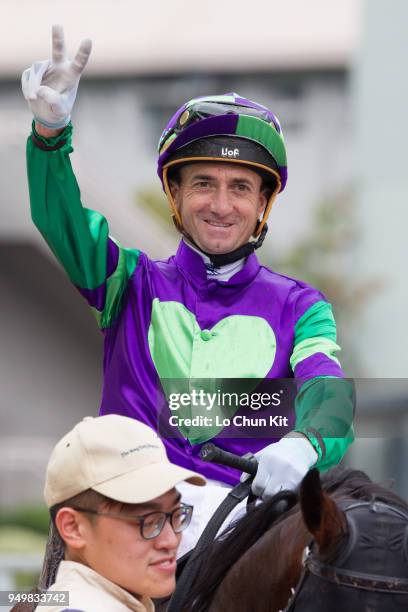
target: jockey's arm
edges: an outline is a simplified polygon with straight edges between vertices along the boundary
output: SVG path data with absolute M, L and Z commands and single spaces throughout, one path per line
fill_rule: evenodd
M 335 353 L 341 349 L 336 342 L 336 326 L 330 305 L 324 300 L 319 300 L 308 307 L 298 319 L 295 330 L 291 366 L 299 388 L 295 403 L 296 419 L 294 431 L 275 443 L 268 446 L 256 454 L 259 463 L 258 470 L 252 486 L 254 493 L 266 499 L 272 496 L 281 489 L 295 489 L 310 468 L 315 467 L 321 470 L 325 470 L 338 464 L 354 438 L 352 425 L 354 413 L 354 387 L 344 376 Z
M 296 324 L 293 350 L 291 358 L 291 366 L 298 385 L 298 392 L 295 405 L 296 413 L 295 430 L 305 435 L 313 446 L 318 455 L 316 466 L 320 471 L 333 467 L 339 463 L 353 439 L 352 427 L 354 412 L 354 387 L 345 377 L 337 356 L 341 348 L 337 343 L 337 331 L 331 305 L 323 299 L 309 307 L 299 318 Z
M 33 121 L 33 128 L 27 142 L 27 166 L 32 219 L 72 282 L 88 302 L 101 328 L 109 327 L 119 314 L 128 280 L 136 268 L 139 258 L 139 251 L 135 249 L 124 249 L 109 236 L 108 224 L 104 216 L 99 213 L 83 207 L 79 188 L 70 161 L 72 130 L 72 123 L 67 124 L 66 128 L 53 130 L 39 125 L 39 131 Z
M 108 235 L 108 224 L 103 216 L 82 206 L 80 191 L 70 163 L 72 128 L 70 121 L 80 79 L 89 58 L 92 44 L 89 39 L 83 40 L 73 60 L 69 59 L 66 54 L 63 27 L 56 25 L 52 27 L 52 59 L 35 62 L 23 72 L 21 81 L 23 94 L 34 117 L 32 132 L 27 141 L 27 166 L 32 219 L 71 280 L 90 304 L 101 328 L 108 327 L 118 314 L 127 283 L 138 262 L 139 252 L 120 248 Z

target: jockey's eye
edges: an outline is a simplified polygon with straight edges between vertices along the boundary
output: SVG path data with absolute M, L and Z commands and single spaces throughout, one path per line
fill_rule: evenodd
M 199 181 L 197 184 L 198 187 L 201 188 L 205 188 L 209 187 L 210 184 L 209 181 Z

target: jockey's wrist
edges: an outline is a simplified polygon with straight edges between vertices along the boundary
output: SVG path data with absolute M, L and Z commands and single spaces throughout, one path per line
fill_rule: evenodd
M 37 121 L 35 121 L 35 130 L 37 134 L 44 137 L 45 138 L 52 138 L 57 136 L 63 132 L 66 126 L 65 126 L 61 128 L 49 128 L 45 126 Z
M 72 150 L 71 142 L 73 126 L 70 122 L 64 129 L 58 130 L 58 134 L 54 136 L 44 136 L 42 129 L 40 134 L 37 130 L 37 124 L 34 119 L 32 122 L 32 127 L 31 140 L 37 147 L 45 151 L 54 151 L 59 149 L 63 149 L 69 154 Z
M 310 430 L 312 431 L 306 433 L 301 431 L 292 431 L 284 437 L 301 437 L 307 440 L 314 450 L 317 456 L 317 463 L 322 460 L 325 456 L 326 452 L 325 444 L 323 439 L 319 433 L 314 430 Z
M 301 432 L 296 431 L 292 431 L 282 438 L 282 440 L 289 439 L 298 439 L 305 456 L 311 462 L 311 466 L 315 465 L 319 459 L 319 455 L 316 449 L 310 440 L 306 435 Z

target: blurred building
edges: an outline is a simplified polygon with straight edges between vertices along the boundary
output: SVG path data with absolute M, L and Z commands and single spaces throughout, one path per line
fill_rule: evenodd
M 272 213 L 270 234 L 264 248 L 270 254 L 289 249 L 310 228 L 312 211 L 317 202 L 350 188 L 355 178 L 351 143 L 353 139 L 353 99 L 357 94 L 351 77 L 359 39 L 361 2 L 356 0 L 328 3 L 323 0 L 277 2 L 261 0 L 249 14 L 247 2 L 224 3 L 207 0 L 197 10 L 184 0 L 150 3 L 83 1 L 80 20 L 73 14 L 71 3 L 46 1 L 8 5 L 0 39 L 0 174 L 2 189 L 2 222 L 0 226 L 2 347 L 0 377 L 2 404 L 0 408 L 0 488 L 3 504 L 38 497 L 47 453 L 55 439 L 86 414 L 97 414 L 101 384 L 102 341 L 92 317 L 31 224 L 28 208 L 24 153 L 31 118 L 19 89 L 20 72 L 34 61 L 50 56 L 51 23 L 64 23 L 71 56 L 83 36 L 93 37 L 94 49 L 80 88 L 73 118 L 75 151 L 71 157 L 86 207 L 97 209 L 108 217 L 112 234 L 126 246 L 135 246 L 160 259 L 174 252 L 178 239 L 157 222 L 139 202 L 137 192 L 159 186 L 155 171 L 157 141 L 166 121 L 183 101 L 198 95 L 236 91 L 271 107 L 281 120 L 287 142 L 289 161 L 289 184 Z M 374 43 L 367 41 L 359 74 L 368 74 Z M 373 112 L 369 120 L 381 124 L 383 117 Z M 24 30 L 18 38 L 14 35 L 16 22 Z M 20 10 L 25 11 L 25 26 L 19 22 Z M 370 346 L 370 324 L 365 338 Z M 346 262 L 352 274 L 355 262 Z M 372 10 L 380 10 L 380 0 Z

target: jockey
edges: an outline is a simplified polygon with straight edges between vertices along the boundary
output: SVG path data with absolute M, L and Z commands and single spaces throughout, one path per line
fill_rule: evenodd
M 294 490 L 312 465 L 324 470 L 339 463 L 352 439 L 352 395 L 349 385 L 339 386 L 338 400 L 341 410 L 333 409 L 332 392 L 325 393 L 325 381 L 344 377 L 337 356 L 336 327 L 332 309 L 322 293 L 303 282 L 281 275 L 259 264 L 255 251 L 261 246 L 267 231 L 267 220 L 275 197 L 284 190 L 287 178 L 286 151 L 281 127 L 275 115 L 264 106 L 233 93 L 192 99 L 175 113 L 160 138 L 158 172 L 181 240 L 176 254 L 165 261 L 152 261 L 146 253 L 123 247 L 109 235 L 107 220 L 99 213 L 84 208 L 70 161 L 72 129 L 70 118 L 79 80 L 91 50 L 90 41 L 83 41 L 73 63 L 65 57 L 62 27 L 53 26 L 53 59 L 36 63 L 22 74 L 23 92 L 35 117 L 26 148 L 32 219 L 71 280 L 89 304 L 105 337 L 104 383 L 100 414 L 115 413 L 130 416 L 156 428 L 158 423 L 158 385 L 170 380 L 215 379 L 270 379 L 295 377 L 299 381 L 294 428 L 279 440 L 222 437 L 200 428 L 164 440 L 171 461 L 199 472 L 210 480 L 202 492 L 183 490 L 183 498 L 195 506 L 196 533 L 190 528 L 191 539 L 199 534 L 214 509 L 240 477 L 235 470 L 203 462 L 199 456 L 201 443 L 212 437 L 218 446 L 239 454 L 256 453 L 260 465 L 252 486 L 254 493 L 266 499 L 283 488 Z

